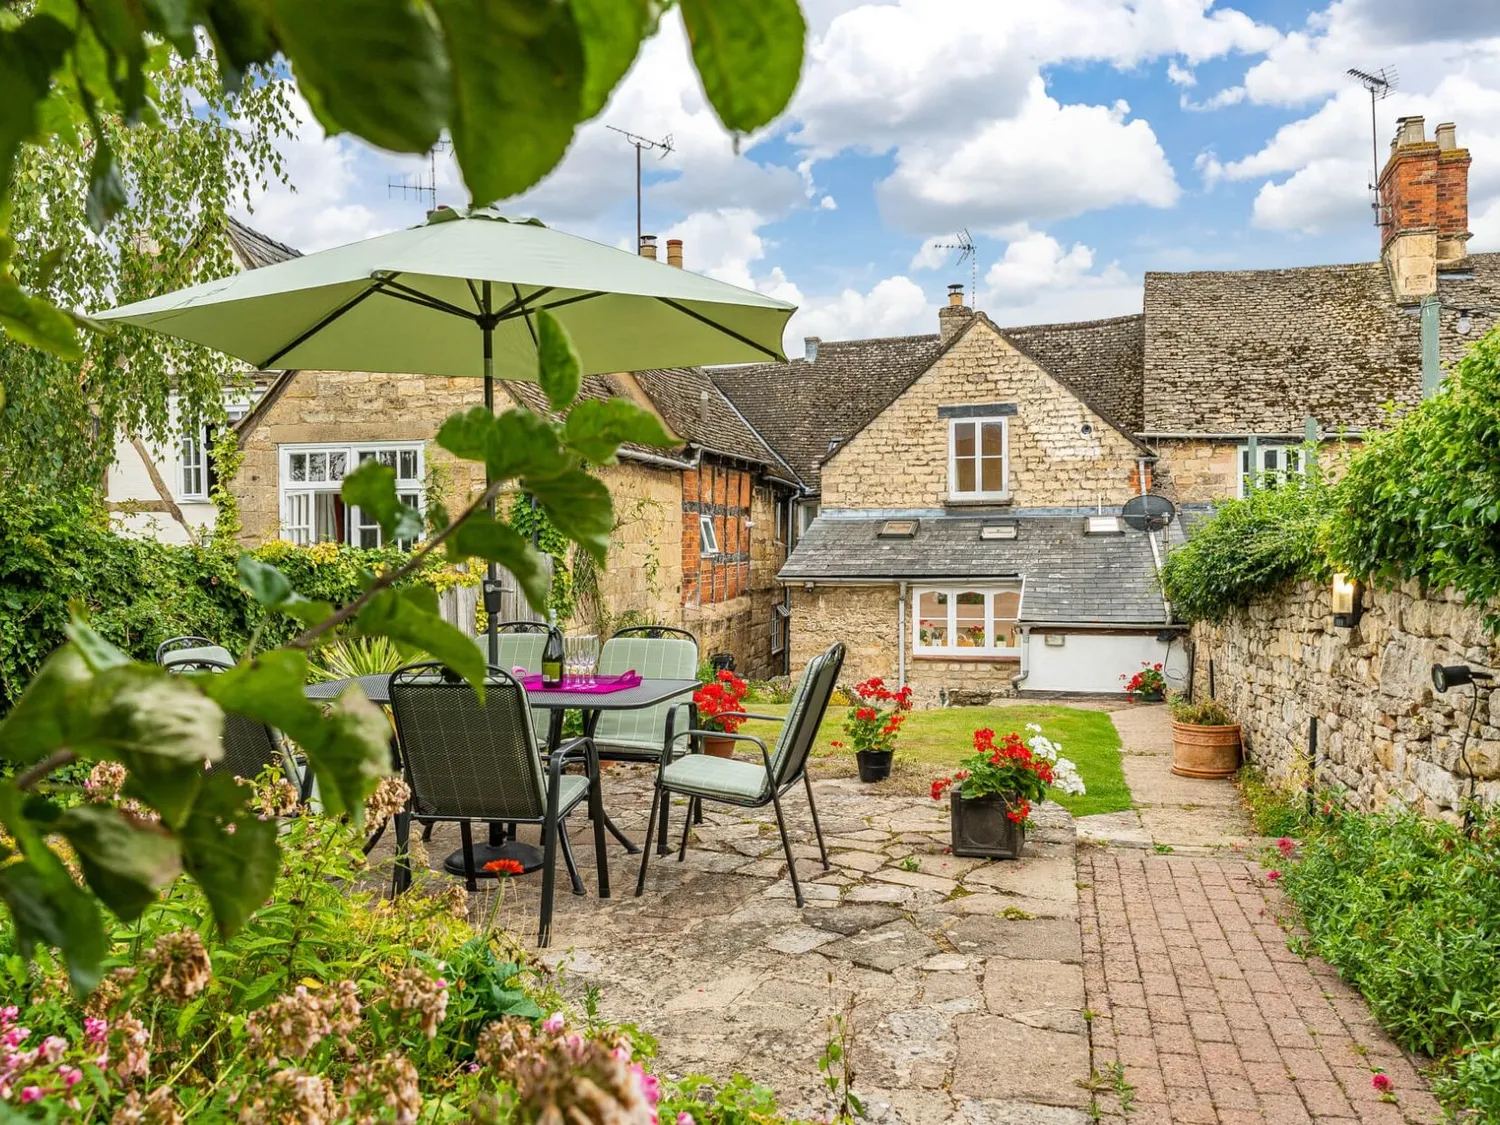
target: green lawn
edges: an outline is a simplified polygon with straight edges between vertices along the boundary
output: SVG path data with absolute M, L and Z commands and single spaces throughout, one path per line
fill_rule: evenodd
M 877 791 L 926 794 L 934 778 L 950 774 L 961 758 L 972 752 L 972 731 L 987 727 L 1000 734 L 1023 730 L 1026 723 L 1037 723 L 1046 735 L 1062 747 L 1062 755 L 1075 762 L 1088 790 L 1082 797 L 1061 797 L 1060 803 L 1076 816 L 1128 810 L 1132 799 L 1122 771 L 1119 738 L 1108 713 L 1056 705 L 1020 704 L 995 707 L 961 707 L 913 711 L 902 729 L 901 741 L 890 780 L 879 785 Z M 854 776 L 857 771 L 853 752 L 833 750 L 828 743 L 843 738 L 841 726 L 846 708 L 832 706 L 821 727 L 810 766 L 814 777 Z M 780 727 L 768 722 L 750 722 L 742 730 L 771 741 Z M 746 704 L 753 713 L 782 715 L 786 705 Z

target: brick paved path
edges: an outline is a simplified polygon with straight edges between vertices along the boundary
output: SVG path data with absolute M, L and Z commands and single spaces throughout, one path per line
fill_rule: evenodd
M 1276 916 L 1285 899 L 1267 883 L 1260 866 L 1245 860 L 1167 856 L 1132 850 L 1085 849 L 1078 856 L 1087 1003 L 1090 1011 L 1098 1105 L 1106 1122 L 1295 1125 L 1306 1122 L 1390 1125 L 1444 1120 L 1413 1064 L 1381 1032 L 1361 998 L 1324 963 L 1293 954 Z M 1126 1114 L 1108 1076 L 1116 1061 L 1133 1091 L 1133 1104 Z M 1392 1079 L 1394 1101 L 1383 1101 L 1371 1082 L 1376 1070 Z

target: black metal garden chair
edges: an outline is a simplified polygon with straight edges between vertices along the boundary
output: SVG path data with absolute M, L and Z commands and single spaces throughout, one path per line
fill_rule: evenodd
M 493 666 L 487 672 L 483 703 L 470 685 L 453 677 L 440 663 L 426 662 L 406 666 L 391 675 L 389 692 L 405 774 L 412 791 L 412 811 L 397 818 L 397 890 L 404 890 L 411 880 L 407 847 L 410 818 L 459 824 L 466 882 L 471 891 L 477 887 L 471 824 L 540 824 L 543 850 L 541 913 L 538 943 L 545 947 L 550 939 L 556 853 L 561 847 L 578 895 L 584 893 L 568 848 L 565 818 L 587 798 L 592 818 L 600 898 L 610 896 L 597 754 L 590 738 L 573 738 L 557 747 L 544 765 L 534 733 L 525 689 L 509 672 Z M 562 772 L 571 763 L 585 766 L 585 776 Z
M 697 801 L 707 800 L 749 808 L 773 805 L 797 906 L 804 904 L 780 799 L 800 781 L 804 784 L 824 869 L 830 867 L 805 766 L 836 684 L 844 659 L 844 645 L 837 643 L 808 663 L 796 690 L 773 753 L 760 737 L 738 733 L 726 737 L 754 744 L 760 750 L 761 763 L 709 756 L 697 751 L 698 743 L 694 742 L 694 752 L 675 759 L 664 753 L 659 767 L 635 895 L 643 894 L 659 804 L 675 793 Z M 685 817 L 678 861 L 684 860 L 693 818 Z M 722 736 L 722 732 L 690 729 L 673 734 L 674 739 L 695 736 Z M 774 716 L 746 715 L 750 718 L 776 721 Z
M 297 788 L 300 802 L 306 803 L 311 795 L 313 776 L 311 770 L 298 762 L 288 753 L 278 732 L 266 724 L 237 713 L 225 712 L 221 758 L 209 765 L 207 773 L 227 772 L 233 776 L 253 781 L 269 766 L 278 766 Z M 221 673 L 233 668 L 235 664 L 222 647 L 207 642 L 206 646 L 183 646 L 169 653 L 164 666 L 172 674 L 199 672 Z M 224 660 L 214 656 L 209 649 L 224 654 Z M 203 638 L 182 638 L 197 641 Z

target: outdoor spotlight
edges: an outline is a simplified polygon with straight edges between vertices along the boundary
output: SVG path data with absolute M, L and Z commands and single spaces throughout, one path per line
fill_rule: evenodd
M 1433 663 L 1431 672 L 1432 680 L 1435 690 L 1440 693 L 1445 693 L 1450 689 L 1481 680 L 1488 681 L 1493 679 L 1492 674 L 1463 664 L 1447 665 Z
M 504 607 L 503 600 L 505 591 L 502 583 L 496 580 L 486 579 L 483 583 L 483 596 L 484 606 L 487 617 L 494 618 L 503 612 Z
M 1333 625 L 1338 628 L 1351 628 L 1358 624 L 1362 611 L 1362 591 L 1360 582 L 1342 573 L 1336 573 L 1332 581 L 1332 599 Z

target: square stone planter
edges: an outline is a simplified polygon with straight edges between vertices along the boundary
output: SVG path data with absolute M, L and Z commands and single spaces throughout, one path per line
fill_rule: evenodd
M 1019 859 L 1025 840 L 1025 824 L 1010 820 L 1007 813 L 1011 807 L 1011 799 L 996 796 L 968 799 L 962 798 L 956 785 L 951 795 L 950 814 L 953 855 L 997 859 Z

